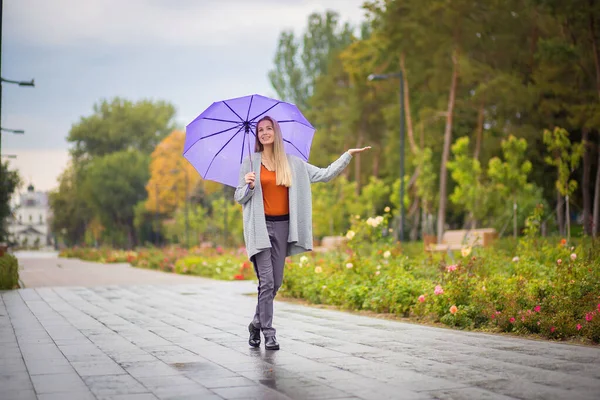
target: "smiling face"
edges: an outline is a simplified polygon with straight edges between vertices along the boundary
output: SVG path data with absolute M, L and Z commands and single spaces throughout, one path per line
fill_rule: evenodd
M 273 145 L 275 138 L 275 132 L 273 124 L 270 120 L 267 119 L 260 121 L 257 127 L 257 134 L 260 142 L 263 146 L 268 145 Z

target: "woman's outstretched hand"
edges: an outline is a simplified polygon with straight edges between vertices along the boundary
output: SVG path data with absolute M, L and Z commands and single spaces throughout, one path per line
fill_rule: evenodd
M 351 155 L 354 155 L 355 153 L 359 153 L 364 151 L 368 149 L 371 149 L 371 146 L 367 146 L 367 147 L 353 149 L 349 149 L 347 152 Z

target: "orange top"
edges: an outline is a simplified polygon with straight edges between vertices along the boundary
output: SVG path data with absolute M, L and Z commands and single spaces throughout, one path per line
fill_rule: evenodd
M 280 186 L 276 184 L 276 172 L 267 170 L 261 163 L 260 179 L 263 196 L 263 200 L 265 212 L 265 215 L 272 216 L 279 216 L 289 214 L 289 194 L 287 186 Z

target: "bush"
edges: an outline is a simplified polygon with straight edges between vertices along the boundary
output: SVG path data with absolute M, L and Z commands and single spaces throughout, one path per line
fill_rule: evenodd
M 2 255 L 4 256 L 0 256 L 0 290 L 9 290 L 19 288 L 19 280 L 18 267 L 19 267 L 17 259 L 13 255 L 7 254 Z

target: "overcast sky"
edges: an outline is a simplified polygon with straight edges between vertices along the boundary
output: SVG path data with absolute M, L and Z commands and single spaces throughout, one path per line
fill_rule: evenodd
M 27 184 L 33 183 L 37 189 L 46 190 L 56 187 L 56 178 L 66 166 L 68 144 L 65 139 L 72 124 L 92 112 L 92 106 L 99 100 L 120 96 L 134 101 L 144 98 L 169 100 L 177 109 L 177 122 L 183 127 L 214 101 L 254 93 L 276 96 L 268 81 L 267 73 L 272 67 L 279 33 L 284 29 L 292 29 L 298 33 L 304 31 L 308 15 L 314 11 L 337 10 L 343 19 L 357 25 L 363 19 L 362 0 L 48 0 L 4 0 L 2 35 L 2 78 L 26 81 L 35 78 L 36 88 L 3 84 L 2 113 L 2 128 L 25 129 L 26 135 L 2 134 L 2 154 L 16 154 L 18 158 L 10 161 L 13 168 L 18 168 Z

